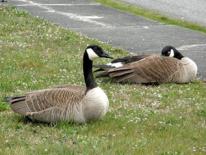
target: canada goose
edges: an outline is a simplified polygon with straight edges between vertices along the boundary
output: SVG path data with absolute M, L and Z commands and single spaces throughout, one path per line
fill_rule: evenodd
M 186 83 L 194 80 L 197 74 L 197 66 L 195 62 L 189 58 L 182 55 L 178 50 L 171 46 L 165 46 L 162 50 L 161 55 L 157 55 L 153 54 L 154 55 L 131 56 L 121 58 L 113 60 L 111 63 L 104 65 L 95 65 L 100 68 L 96 71 L 102 71 L 95 77 L 110 77 L 113 81 L 118 82 L 126 83 L 149 84 L 155 83 L 157 84 L 170 82 L 181 83 Z
M 79 123 L 84 123 L 90 120 L 95 120 L 100 118 L 104 116 L 108 110 L 109 104 L 108 97 L 101 88 L 97 86 L 92 72 L 93 58 L 99 57 L 112 58 L 108 54 L 103 51 L 102 48 L 96 45 L 89 45 L 85 50 L 83 58 L 83 70 L 86 87 L 65 85 L 66 86 L 60 86 L 53 88 L 36 91 L 30 92 L 22 96 L 8 97 L 6 99 L 9 104 L 10 102 L 11 109 L 15 112 L 28 117 L 33 120 L 36 120 L 42 122 L 55 122 L 63 120 L 63 121 L 67 121 Z

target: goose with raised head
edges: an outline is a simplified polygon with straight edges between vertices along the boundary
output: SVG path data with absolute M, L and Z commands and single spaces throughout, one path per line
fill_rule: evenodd
M 147 84 L 158 83 L 156 84 L 172 82 L 177 83 L 187 83 L 195 79 L 197 74 L 197 66 L 195 62 L 189 58 L 184 56 L 176 49 L 172 46 L 165 46 L 162 50 L 161 55 L 153 54 L 149 55 L 131 56 L 120 58 L 114 60 L 110 63 L 105 65 L 95 65 L 100 69 L 96 70 L 100 73 L 97 73 L 96 77 L 110 77 L 113 81 L 123 83 L 128 83 Z
M 102 48 L 96 45 L 89 45 L 85 50 L 83 58 L 83 70 L 86 87 L 67 85 L 62 87 L 58 87 L 30 92 L 22 96 L 8 97 L 6 99 L 9 104 L 10 102 L 11 109 L 15 112 L 24 116 L 26 116 L 33 120 L 44 122 L 49 122 L 66 121 L 80 123 L 84 123 L 89 121 L 98 119 L 104 116 L 108 110 L 109 105 L 109 101 L 107 96 L 101 88 L 96 84 L 92 71 L 93 59 L 98 57 L 111 58 L 108 54 L 104 52 Z

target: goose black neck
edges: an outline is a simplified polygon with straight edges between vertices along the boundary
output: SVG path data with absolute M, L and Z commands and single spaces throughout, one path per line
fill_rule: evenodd
M 93 89 L 93 88 L 97 87 L 97 83 L 96 83 L 93 75 L 92 68 L 93 63 L 89 58 L 87 52 L 85 51 L 83 59 L 83 68 L 84 78 L 87 90 Z
M 178 52 L 175 56 L 176 58 L 181 60 L 184 56 L 182 54 Z
M 180 60 L 184 57 L 179 51 L 175 49 L 175 51 L 174 49 L 175 53 L 174 57 Z

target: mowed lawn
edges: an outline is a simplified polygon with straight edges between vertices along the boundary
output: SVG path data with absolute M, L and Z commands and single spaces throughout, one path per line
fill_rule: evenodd
M 102 120 L 82 125 L 64 122 L 52 124 L 33 123 L 16 114 L 13 113 L 9 107 L 3 100 L 5 96 L 16 95 L 20 95 L 29 91 L 51 87 L 55 85 L 67 84 L 84 85 L 82 70 L 82 58 L 85 47 L 90 44 L 97 44 L 101 46 L 110 53 L 113 57 L 117 57 L 127 55 L 128 53 L 97 41 L 90 39 L 78 34 L 41 19 L 35 18 L 22 11 L 17 11 L 15 8 L 0 6 L 0 154 L 4 155 L 11 154 L 25 155 L 34 154 L 66 154 L 106 154 L 110 155 L 114 154 L 177 155 L 200 155 L 206 154 L 206 84 L 198 80 L 188 84 L 165 84 L 158 86 L 126 85 L 122 85 L 99 79 L 97 81 L 100 87 L 103 88 L 108 95 L 110 102 L 110 110 Z M 109 60 L 98 60 L 94 63 L 105 63 Z

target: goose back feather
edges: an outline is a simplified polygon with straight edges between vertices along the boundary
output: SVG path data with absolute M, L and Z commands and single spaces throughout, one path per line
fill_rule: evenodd
M 150 55 L 138 61 L 134 61 L 134 62 L 123 65 L 122 67 L 105 69 L 104 71 L 97 74 L 97 77 L 102 77 L 102 75 L 110 77 L 112 79 L 117 82 L 128 83 L 138 83 L 136 84 L 144 83 L 142 84 L 151 83 L 163 83 L 170 82 L 183 83 L 188 82 L 194 79 L 196 74 L 192 76 L 191 75 L 188 64 L 183 60 L 181 61 L 177 59 L 170 57 L 161 56 L 157 55 Z

